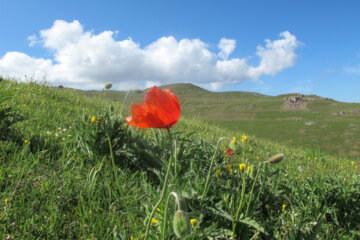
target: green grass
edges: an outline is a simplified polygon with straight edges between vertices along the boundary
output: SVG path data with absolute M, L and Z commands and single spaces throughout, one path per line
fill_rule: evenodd
M 360 183 L 359 162 L 334 154 L 330 155 L 315 148 L 299 148 L 301 141 L 292 136 L 282 139 L 275 136 L 260 138 L 250 134 L 246 130 L 252 127 L 269 125 L 276 128 L 287 116 L 285 111 L 275 118 L 268 112 L 254 112 L 270 118 L 252 123 L 248 119 L 255 110 L 242 110 L 245 116 L 239 125 L 229 121 L 214 125 L 210 121 L 195 117 L 186 110 L 176 125 L 171 130 L 176 148 L 174 152 L 170 151 L 167 131 L 160 129 L 148 129 L 144 130 L 128 127 L 120 115 L 123 98 L 118 98 L 118 93 L 109 91 L 104 94 L 84 92 L 68 89 L 51 88 L 43 84 L 17 82 L 5 80 L 0 83 L 0 110 L 10 114 L 0 115 L 1 130 L 0 153 L 0 239 L 121 239 L 141 239 L 151 212 L 161 193 L 170 157 L 174 157 L 168 176 L 169 184 L 165 196 L 154 216 L 158 223 L 150 226 L 150 239 L 176 239 L 173 228 L 172 219 L 177 207 L 171 198 L 166 211 L 165 210 L 167 195 L 173 190 L 182 198 L 182 208 L 190 219 L 197 219 L 196 223 L 187 239 L 229 239 L 233 234 L 235 239 L 358 239 L 360 232 L 359 220 Z M 207 97 L 197 99 L 199 106 L 192 106 L 190 100 L 180 97 L 184 109 L 196 109 L 212 107 L 219 109 L 216 99 Z M 218 141 L 221 136 L 237 137 L 237 149 L 231 157 L 224 152 L 230 141 L 226 139 L 219 144 L 219 151 L 214 155 Z M 245 163 L 256 168 L 258 175 L 253 175 L 240 171 L 239 164 Z M 283 153 L 285 157 L 279 164 L 263 163 L 277 153 Z M 250 94 L 231 93 L 236 97 L 250 100 L 259 97 Z M 330 119 L 325 123 L 335 128 L 346 129 L 343 125 Z M 140 93 L 133 93 L 128 100 L 126 106 L 132 101 L 143 97 Z M 263 96 L 265 101 L 259 105 L 266 109 L 274 105 L 265 102 L 272 97 Z M 349 139 L 327 134 L 341 144 Z M 279 129 L 279 136 L 292 135 L 291 131 Z M 241 142 L 242 135 L 248 135 L 247 142 Z M 227 111 L 238 107 L 234 102 Z M 310 136 L 302 141 L 315 141 Z M 165 211 L 167 223 L 164 230 Z M 92 116 L 99 122 L 91 122 Z M 194 93 L 198 93 L 199 89 L 193 88 Z M 268 130 L 264 126 L 259 132 Z M 24 120 L 15 117 L 20 114 Z M 349 123 L 355 124 L 349 116 Z M 204 96 L 209 93 L 201 90 Z M 114 99 L 108 100 L 112 93 Z M 128 107 L 123 115 L 127 115 Z
M 202 120 L 210 121 L 220 127 L 238 131 L 243 131 L 260 138 L 265 138 L 278 141 L 285 142 L 292 140 L 295 146 L 311 148 L 314 150 L 318 148 L 325 152 L 355 159 L 360 158 L 360 153 L 359 149 L 360 145 L 360 129 L 359 125 L 360 109 L 360 103 L 344 103 L 312 95 L 305 95 L 306 109 L 289 109 L 283 108 L 287 98 L 298 94 L 291 94 L 281 95 L 273 97 L 255 93 L 243 92 L 228 92 L 220 93 L 207 91 L 191 84 L 174 84 L 161 87 L 170 87 L 177 95 L 181 103 L 182 115 L 188 117 L 195 117 Z M 126 92 L 110 91 L 106 91 L 104 97 L 113 101 L 121 101 L 125 97 Z M 143 96 L 144 92 L 131 91 L 128 97 L 128 103 L 141 101 Z M 83 92 L 82 90 L 79 94 L 84 94 L 90 96 L 96 96 L 101 93 L 97 91 Z M 130 104 L 126 104 L 126 113 L 129 113 Z M 336 114 L 345 111 L 344 115 Z M 313 125 L 306 124 L 313 121 Z

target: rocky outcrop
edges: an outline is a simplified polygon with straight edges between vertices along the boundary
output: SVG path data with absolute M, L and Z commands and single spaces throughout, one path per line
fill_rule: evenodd
M 292 96 L 285 98 L 284 108 L 287 109 L 306 109 L 306 103 L 304 95 L 300 94 L 299 94 L 295 96 Z

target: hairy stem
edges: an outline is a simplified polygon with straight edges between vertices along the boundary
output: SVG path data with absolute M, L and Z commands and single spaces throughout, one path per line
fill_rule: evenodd
M 182 210 L 181 203 L 179 197 L 176 192 L 171 192 L 168 196 L 165 207 L 164 215 L 163 226 L 163 232 L 162 239 L 165 240 L 165 236 L 167 220 L 167 213 L 169 201 L 171 196 L 173 196 L 174 197 L 178 207 L 178 210 Z
M 162 201 L 164 197 L 167 190 L 168 181 L 170 169 L 171 169 L 172 161 L 172 138 L 171 134 L 170 129 L 171 128 L 167 127 L 167 130 L 169 134 L 170 146 L 170 150 L 171 152 L 167 170 L 165 177 L 163 188 L 161 193 L 160 198 L 153 208 L 151 213 L 149 217 L 146 229 L 144 240 L 146 240 L 148 239 L 149 231 L 151 223 L 151 219 L 152 219 L 156 210 Z

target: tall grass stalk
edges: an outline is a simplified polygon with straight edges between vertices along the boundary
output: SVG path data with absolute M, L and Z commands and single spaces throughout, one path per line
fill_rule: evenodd
M 207 193 L 207 190 L 211 173 L 212 171 L 212 166 L 213 166 L 216 155 L 217 154 L 220 142 L 226 139 L 231 141 L 231 139 L 227 137 L 222 137 L 218 140 L 215 151 L 212 158 L 211 163 L 209 168 L 208 173 L 206 180 L 204 189 L 202 194 L 200 203 L 202 203 L 203 200 Z
M 242 189 L 241 193 L 241 197 L 238 209 L 237 210 L 235 216 L 232 221 L 233 228 L 232 235 L 232 239 L 236 239 L 235 238 L 236 220 L 237 221 L 241 210 L 243 205 L 243 202 L 245 194 L 246 183 L 247 173 L 246 175 L 247 168 L 247 164 L 245 164 L 245 168 L 243 173 Z
M 255 185 L 261 169 L 262 163 L 259 164 L 259 170 L 258 168 L 257 173 L 253 182 L 249 197 L 249 199 L 247 205 L 246 211 L 244 216 L 246 217 L 249 210 L 250 205 L 252 200 L 252 195 Z
M 121 107 L 120 114 L 119 114 L 121 118 L 122 116 L 122 114 L 124 107 L 126 101 L 129 93 L 131 91 L 129 90 L 128 90 L 125 96 Z
M 117 171 L 114 158 L 112 149 L 111 140 L 109 136 L 108 135 L 108 139 L 109 145 L 110 153 L 112 164 L 112 166 L 114 174 L 115 181 L 120 193 L 121 197 L 124 198 L 125 196 L 125 195 L 122 190 L 121 186 L 119 184 L 118 178 Z M 125 202 L 123 202 L 124 205 L 127 213 L 129 216 L 130 224 L 133 229 L 134 216 L 130 213 L 130 212 L 128 208 L 128 204 Z

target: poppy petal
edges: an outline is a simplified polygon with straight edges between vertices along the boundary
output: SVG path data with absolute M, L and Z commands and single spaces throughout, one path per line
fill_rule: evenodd
M 165 128 L 174 126 L 180 116 L 180 105 L 178 100 L 175 94 L 168 89 L 163 90 L 158 88 L 154 86 L 147 92 L 141 105 L 136 104 L 132 104 L 131 111 L 132 116 L 127 118 L 126 117 L 126 122 L 131 126 L 142 128 Z

